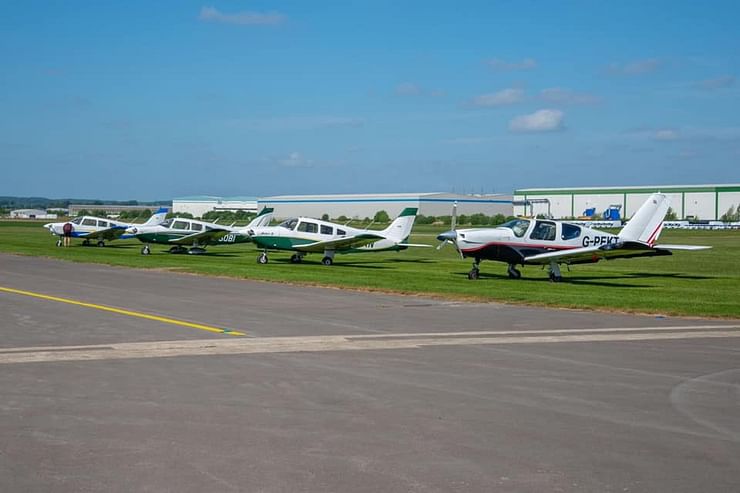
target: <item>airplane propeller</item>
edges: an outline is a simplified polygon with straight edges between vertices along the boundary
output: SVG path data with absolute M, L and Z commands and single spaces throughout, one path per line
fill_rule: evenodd
M 461 253 L 457 245 L 457 234 L 456 230 L 457 216 L 457 201 L 453 202 L 453 207 L 451 219 L 451 229 L 437 236 L 437 240 L 441 242 L 435 249 L 440 250 L 448 243 L 453 244 L 458 252 Z

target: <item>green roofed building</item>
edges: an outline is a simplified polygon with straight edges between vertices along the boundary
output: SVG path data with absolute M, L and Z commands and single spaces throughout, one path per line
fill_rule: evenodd
M 679 219 L 717 220 L 731 207 L 737 207 L 740 202 L 740 184 L 724 184 L 722 185 L 670 185 L 572 188 L 533 188 L 519 189 L 514 192 L 514 211 L 516 215 L 527 215 L 531 212 L 535 214 L 550 214 L 555 218 L 579 217 L 586 215 L 586 210 L 595 209 L 596 216 L 600 217 L 602 212 L 613 206 L 621 206 L 621 218 L 630 218 L 651 193 L 659 192 L 664 193 L 670 198 L 671 207 Z M 533 201 L 526 205 L 528 200 Z

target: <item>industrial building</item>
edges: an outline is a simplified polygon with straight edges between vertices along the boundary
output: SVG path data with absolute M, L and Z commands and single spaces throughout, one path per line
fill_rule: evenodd
M 258 199 L 255 197 L 224 197 L 206 196 L 202 195 L 200 196 L 192 196 L 173 199 L 172 206 L 172 212 L 177 213 L 188 213 L 195 217 L 201 217 L 206 213 L 212 211 L 225 211 L 236 212 L 241 211 L 252 212 L 256 212 L 258 207 Z
M 740 184 L 726 184 L 722 185 L 667 185 L 620 187 L 556 188 L 539 188 L 519 189 L 514 192 L 514 211 L 516 215 L 549 214 L 555 218 L 570 218 L 584 216 L 587 210 L 595 209 L 596 216 L 600 217 L 603 211 L 618 208 L 623 219 L 631 217 L 651 193 L 659 192 L 664 193 L 670 198 L 672 209 L 679 219 L 717 220 L 731 207 L 737 207 L 740 202 Z
M 448 216 L 452 214 L 453 203 L 457 203 L 457 213 L 467 215 L 480 213 L 491 216 L 499 213 L 509 217 L 513 212 L 512 199 L 510 195 L 463 195 L 447 193 L 430 192 L 426 193 L 355 194 L 335 195 L 311 195 L 277 196 L 261 198 L 258 202 L 260 208 L 265 206 L 275 208 L 275 218 L 284 218 L 297 216 L 322 217 L 325 213 L 331 218 L 345 217 L 358 219 L 373 218 L 378 211 L 386 211 L 391 218 L 397 215 L 405 208 L 410 207 L 419 208 L 419 214 L 430 216 Z
M 56 219 L 58 214 L 48 213 L 43 209 L 19 209 L 10 211 L 10 217 L 16 219 Z
M 129 205 L 107 204 L 71 204 L 68 206 L 69 216 L 78 216 L 80 211 L 104 211 L 108 215 L 114 216 L 122 212 L 152 210 L 153 211 L 160 207 L 159 205 Z

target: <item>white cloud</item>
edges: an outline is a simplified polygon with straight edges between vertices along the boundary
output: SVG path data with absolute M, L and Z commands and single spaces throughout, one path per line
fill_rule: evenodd
M 673 141 L 679 139 L 679 132 L 673 129 L 657 129 L 652 136 L 652 139 L 658 141 Z
M 285 22 L 285 16 L 277 12 L 265 12 L 243 11 L 232 13 L 224 13 L 211 6 L 202 7 L 198 18 L 202 21 L 241 25 L 276 25 Z
M 562 111 L 553 109 L 542 109 L 530 114 L 518 116 L 511 120 L 509 124 L 509 130 L 516 132 L 544 132 L 557 131 L 563 129 L 563 122 L 564 114 Z
M 493 70 L 502 72 L 515 71 L 530 70 L 537 67 L 537 63 L 534 59 L 528 58 L 522 59 L 521 61 L 509 62 L 497 58 L 493 58 L 486 61 L 485 63 Z
M 540 93 L 540 98 L 544 101 L 551 103 L 562 104 L 571 104 L 575 105 L 582 104 L 584 105 L 600 103 L 601 99 L 600 97 L 587 93 L 573 91 L 568 89 L 558 88 L 548 88 L 542 90 Z
M 608 73 L 615 75 L 620 75 L 627 76 L 647 74 L 655 71 L 661 67 L 664 63 L 662 60 L 655 58 L 639 60 L 626 63 L 612 63 L 607 68 Z
M 278 160 L 278 164 L 285 167 L 295 168 L 302 167 L 311 167 L 314 165 L 314 161 L 306 158 L 299 152 L 293 151 L 286 157 Z
M 494 107 L 514 104 L 523 101 L 524 97 L 524 90 L 517 88 L 508 88 L 497 92 L 484 94 L 474 97 L 471 101 L 471 105 L 479 107 Z
M 704 80 L 694 83 L 694 87 L 705 90 L 714 90 L 727 88 L 733 86 L 735 83 L 736 77 L 728 75 L 725 76 L 709 79 Z
M 421 95 L 422 91 L 421 87 L 414 83 L 408 82 L 399 84 L 395 89 L 395 93 L 398 95 L 407 96 L 414 96 Z

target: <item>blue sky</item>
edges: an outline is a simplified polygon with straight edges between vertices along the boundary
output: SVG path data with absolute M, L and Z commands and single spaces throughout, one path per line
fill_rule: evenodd
M 191 194 L 246 195 L 435 191 L 508 192 L 521 187 L 675 184 L 740 182 L 740 5 L 736 2 L 657 1 L 483 2 L 367 1 L 71 2 L 8 2 L 0 18 L 0 195 L 127 199 L 164 199 Z

